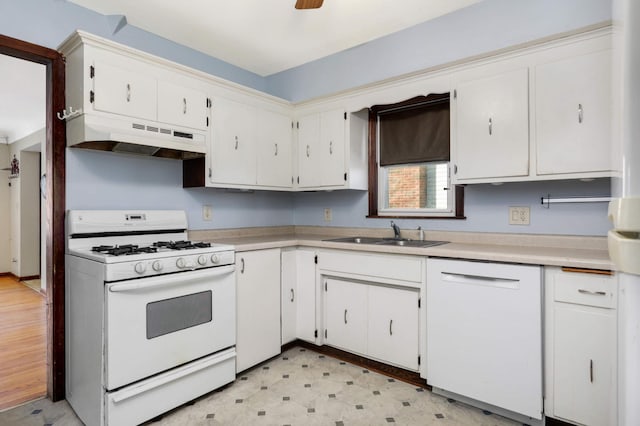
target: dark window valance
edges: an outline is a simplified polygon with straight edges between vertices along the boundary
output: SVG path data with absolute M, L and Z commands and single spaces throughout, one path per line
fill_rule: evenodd
M 379 134 L 380 166 L 441 161 L 450 161 L 450 122 L 449 93 L 417 97 L 393 105 L 378 105 L 371 108 L 372 112 L 377 114 L 379 122 Z

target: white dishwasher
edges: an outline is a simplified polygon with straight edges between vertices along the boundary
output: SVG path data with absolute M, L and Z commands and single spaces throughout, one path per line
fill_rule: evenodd
M 474 404 L 481 406 L 503 415 L 521 420 L 521 416 L 532 419 L 542 419 L 543 406 L 542 383 L 542 268 L 537 266 L 491 263 L 428 258 L 427 266 L 427 382 L 434 387 L 434 391 Z M 507 412 L 491 408 L 502 408 Z

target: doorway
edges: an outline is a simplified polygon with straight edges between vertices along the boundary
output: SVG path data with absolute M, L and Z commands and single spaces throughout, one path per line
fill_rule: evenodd
M 64 123 L 56 118 L 56 113 L 65 110 L 64 98 L 65 80 L 64 60 L 57 51 L 12 38 L 0 35 L 0 54 L 6 55 L 44 65 L 46 69 L 45 172 L 47 179 L 41 184 L 46 196 L 43 205 L 47 219 L 47 226 L 43 231 L 45 243 L 45 269 L 42 273 L 49 289 L 46 293 L 47 340 L 47 396 L 54 401 L 65 398 L 64 340 L 64 229 L 65 195 L 65 148 L 66 140 Z

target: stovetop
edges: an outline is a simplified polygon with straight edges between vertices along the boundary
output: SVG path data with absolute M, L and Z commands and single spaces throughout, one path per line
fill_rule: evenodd
M 182 240 L 180 241 L 159 241 L 147 246 L 141 246 L 137 244 L 105 245 L 93 246 L 91 249 L 92 252 L 101 253 L 114 256 L 133 255 L 145 253 L 155 253 L 165 251 L 172 251 L 189 250 L 207 248 L 211 247 L 211 243 L 205 242 L 194 242 L 187 240 Z

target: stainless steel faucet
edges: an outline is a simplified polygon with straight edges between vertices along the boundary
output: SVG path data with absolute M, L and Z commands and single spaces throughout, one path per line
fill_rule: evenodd
M 394 232 L 394 238 L 399 239 L 401 238 L 400 232 L 401 232 L 399 227 L 392 221 L 391 220 L 390 225 Z

